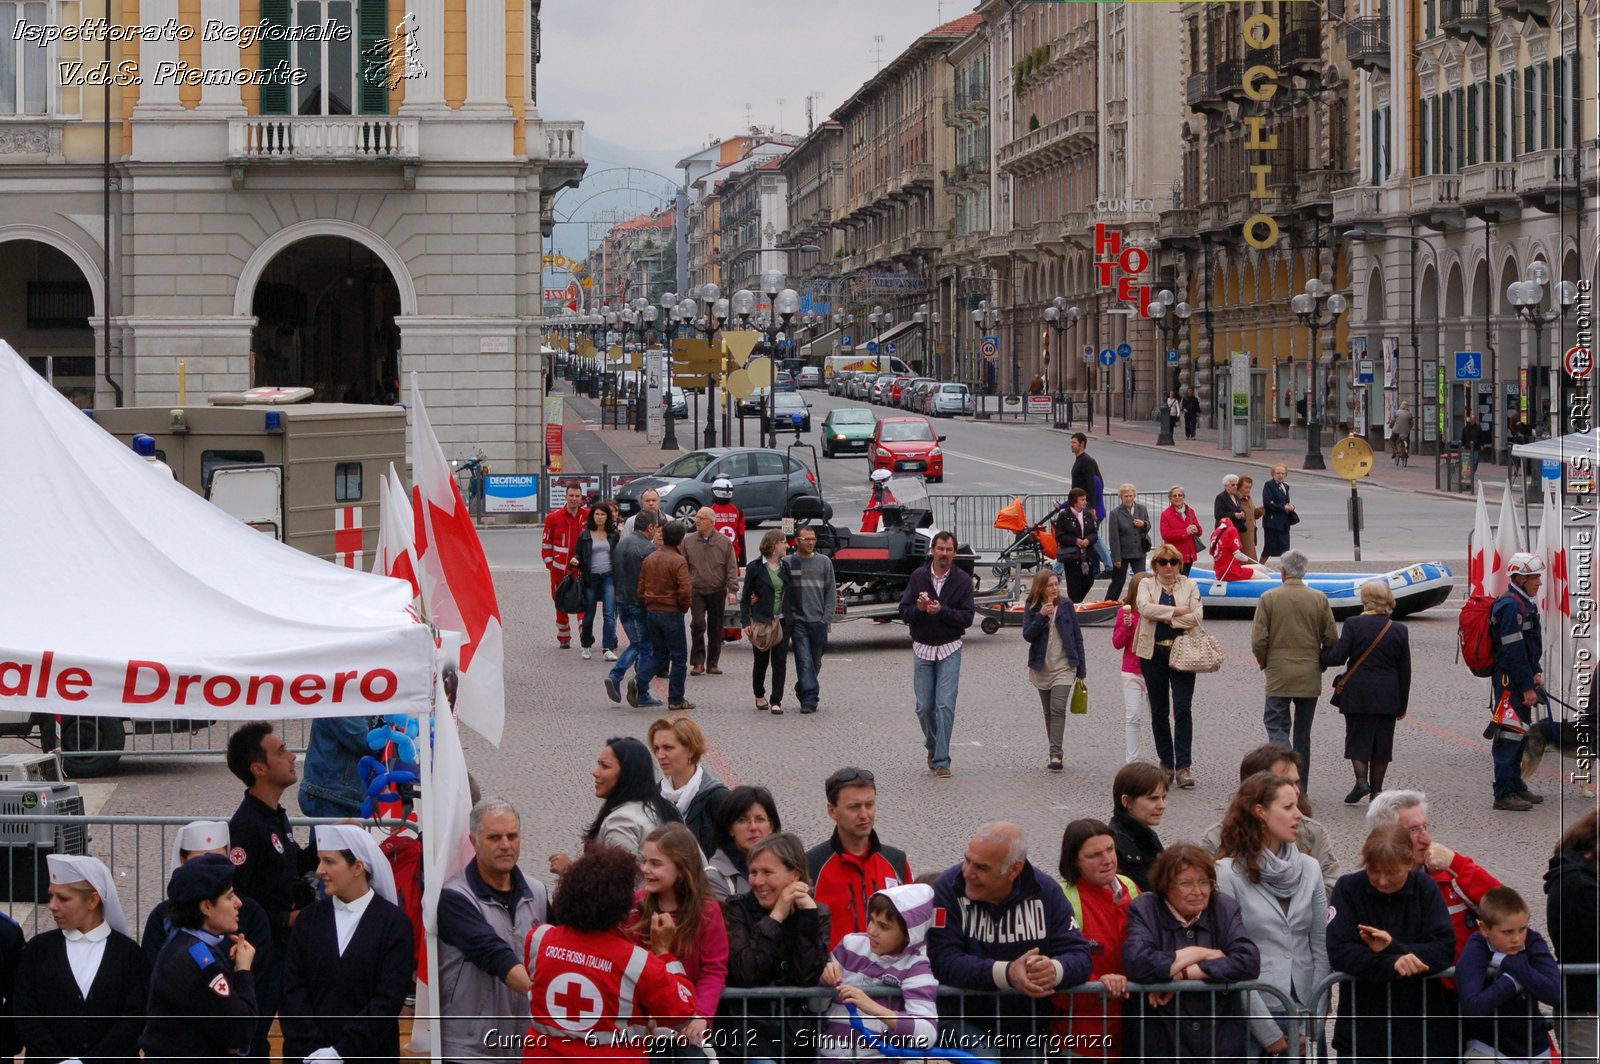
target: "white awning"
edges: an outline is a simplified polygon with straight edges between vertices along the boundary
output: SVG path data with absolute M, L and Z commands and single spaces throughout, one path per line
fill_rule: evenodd
M 834 338 L 838 337 L 841 330 L 833 329 L 820 335 L 800 346 L 798 355 L 802 359 L 807 359 L 815 352 L 823 356 L 833 353 L 832 349 L 837 346 L 837 342 Z
M 900 323 L 877 336 L 876 340 L 880 344 L 893 341 L 913 329 L 919 327 L 920 323 L 913 320 Z M 867 337 L 868 340 L 874 337 Z

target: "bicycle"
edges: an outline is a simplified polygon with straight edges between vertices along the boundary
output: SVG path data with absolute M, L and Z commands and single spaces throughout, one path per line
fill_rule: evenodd
M 1392 438 L 1391 457 L 1397 467 L 1407 467 L 1409 455 L 1409 434 L 1397 434 Z

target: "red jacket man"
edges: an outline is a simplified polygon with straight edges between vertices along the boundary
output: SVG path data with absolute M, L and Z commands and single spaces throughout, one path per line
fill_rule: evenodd
M 549 572 L 552 597 L 566 574 L 580 535 L 588 518 L 588 510 L 581 506 L 582 491 L 576 484 L 569 484 L 566 489 L 566 502 L 564 507 L 547 516 L 544 521 L 541 557 Z M 571 643 L 570 619 L 568 614 L 556 611 L 558 643 L 561 649 L 570 649 Z
M 848 933 L 866 931 L 869 921 L 868 904 L 873 893 L 886 888 L 913 882 L 905 852 L 881 844 L 875 832 L 876 793 L 874 776 L 865 769 L 848 768 L 837 771 L 825 782 L 828 815 L 836 822 L 836 829 L 828 841 L 809 850 L 807 856 L 814 898 L 831 912 L 831 950 Z

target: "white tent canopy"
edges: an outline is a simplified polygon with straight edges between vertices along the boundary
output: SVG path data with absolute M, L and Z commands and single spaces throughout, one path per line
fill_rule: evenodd
M 1600 434 L 1591 433 L 1575 433 L 1555 438 L 1549 438 L 1513 445 L 1512 452 L 1513 457 L 1531 460 L 1553 460 L 1570 462 L 1584 455 L 1591 461 L 1591 468 L 1600 447 Z
M 0 550 L 8 607 L 0 613 L 0 709 L 147 718 L 256 719 L 430 712 L 433 698 L 433 634 L 409 612 L 411 591 L 403 582 L 332 565 L 260 534 L 163 475 L 51 388 L 7 344 L 0 340 Z

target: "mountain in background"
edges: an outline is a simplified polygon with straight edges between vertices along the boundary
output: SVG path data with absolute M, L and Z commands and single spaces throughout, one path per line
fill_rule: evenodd
M 675 163 L 697 149 L 690 147 L 670 152 L 641 150 L 612 143 L 585 130 L 584 154 L 589 168 L 580 187 L 564 191 L 554 204 L 557 222 L 546 250 L 581 259 L 599 240 L 614 217 L 624 218 L 658 209 L 662 204 L 656 196 L 664 196 L 684 178 Z M 629 169 L 636 173 L 620 172 Z

